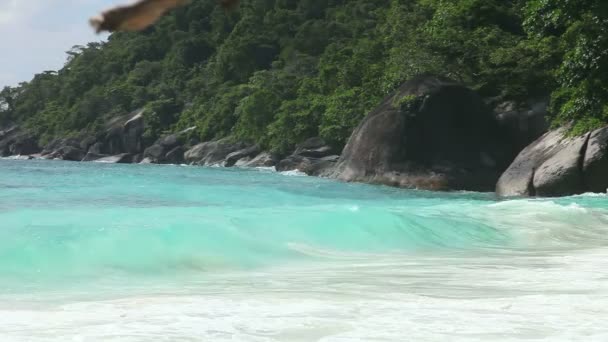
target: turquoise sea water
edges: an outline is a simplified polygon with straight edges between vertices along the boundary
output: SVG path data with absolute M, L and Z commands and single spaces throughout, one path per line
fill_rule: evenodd
M 276 173 L 270 171 L 149 165 L 117 165 L 47 161 L 0 160 L 0 334 L 2 341 L 182 341 L 288 341 L 553 340 L 606 340 L 608 336 L 608 274 L 608 196 L 586 195 L 557 199 L 524 199 L 498 200 L 491 194 L 411 191 Z

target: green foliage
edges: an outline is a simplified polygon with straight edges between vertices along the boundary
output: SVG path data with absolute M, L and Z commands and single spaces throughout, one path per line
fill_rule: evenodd
M 173 99 L 161 98 L 161 99 L 149 102 L 146 106 L 144 112 L 145 128 L 143 136 L 145 143 L 150 144 L 160 137 L 164 131 L 169 129 L 172 123 L 175 122 L 175 115 L 178 109 L 177 105 Z
M 496 100 L 516 100 L 551 95 L 553 125 L 573 124 L 574 131 L 583 132 L 608 122 L 608 42 L 607 1 L 601 0 L 255 0 L 243 1 L 236 12 L 227 12 L 218 7 L 216 0 L 194 0 L 190 5 L 173 11 L 153 27 L 141 33 L 115 33 L 106 42 L 75 46 L 67 52 L 67 60 L 62 70 L 41 72 L 29 82 L 0 91 L 0 124 L 23 123 L 32 128 L 44 142 L 56 137 L 100 130 L 107 119 L 142 107 L 146 108 L 146 141 L 152 141 L 166 132 L 194 126 L 199 139 L 206 140 L 229 136 L 256 142 L 273 151 L 287 152 L 306 138 L 320 135 L 339 149 L 361 118 L 404 81 L 419 74 L 430 73 L 460 81 Z M 395 105 L 405 109 L 416 104 L 416 97 L 398 99 Z
M 400 109 L 405 112 L 410 111 L 414 106 L 417 101 L 418 97 L 419 96 L 413 95 L 406 95 L 399 98 L 394 98 L 393 101 L 393 106 Z
M 558 41 L 558 50 L 560 57 L 553 70 L 557 81 L 557 85 L 552 95 L 552 108 L 554 126 L 573 123 L 573 133 L 580 133 L 600 126 L 608 122 L 608 115 L 606 108 L 608 101 L 608 3 L 603 0 L 535 0 L 528 2 L 525 8 L 526 16 L 525 24 L 532 37 L 552 37 Z

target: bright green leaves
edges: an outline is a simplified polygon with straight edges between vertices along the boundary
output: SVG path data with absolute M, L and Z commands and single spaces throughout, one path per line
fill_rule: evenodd
M 554 125 L 574 124 L 574 132 L 579 133 L 605 124 L 608 120 L 605 109 L 608 102 L 608 14 L 606 2 L 602 0 L 530 0 L 525 9 L 526 17 L 525 24 L 532 38 L 537 40 L 546 37 L 554 37 L 559 42 L 557 51 L 561 53 L 561 61 L 553 67 L 557 82 L 557 87 L 552 94 L 552 110 L 554 117 Z

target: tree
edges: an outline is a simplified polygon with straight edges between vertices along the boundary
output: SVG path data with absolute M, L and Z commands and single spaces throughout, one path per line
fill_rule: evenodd
M 525 24 L 533 39 L 541 40 L 547 37 L 554 37 L 558 40 L 561 61 L 554 70 L 558 84 L 552 95 L 552 109 L 555 125 L 562 125 L 574 122 L 574 133 L 580 133 L 601 125 L 608 121 L 608 3 L 601 0 L 536 0 L 528 2 L 525 8 Z

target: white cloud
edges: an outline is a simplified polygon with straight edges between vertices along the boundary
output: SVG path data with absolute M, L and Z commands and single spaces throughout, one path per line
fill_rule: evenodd
M 98 41 L 106 38 L 95 34 L 88 24 L 89 17 L 114 4 L 124 2 L 119 0 L 0 0 L 0 44 L 2 53 L 0 53 L 0 88 L 6 85 L 15 85 L 22 81 L 28 81 L 37 73 L 46 70 L 55 70 L 61 67 L 65 61 L 65 51 L 69 50 L 73 45 L 83 45 L 91 41 Z
M 19 2 L 16 0 L 0 0 L 0 25 L 5 24 L 11 23 L 13 21 L 18 17 L 20 13 L 22 13 L 21 5 L 26 2 Z

